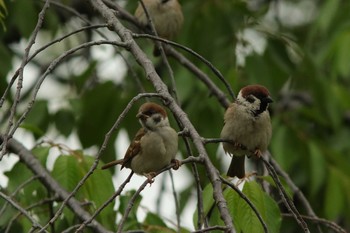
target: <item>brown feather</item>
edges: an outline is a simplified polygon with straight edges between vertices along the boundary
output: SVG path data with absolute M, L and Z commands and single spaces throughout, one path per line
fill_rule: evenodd
M 130 166 L 131 161 L 141 150 L 141 142 L 140 144 L 141 138 L 145 135 L 145 131 L 142 127 L 137 133 L 134 138 L 132 142 L 129 146 L 127 150 L 123 159 L 113 161 L 108 163 L 101 167 L 101 169 L 106 169 L 116 165 L 122 165 L 121 168 L 122 169 L 125 167 L 129 168 Z
M 126 152 L 123 161 L 124 159 L 121 169 L 125 167 L 130 168 L 130 164 L 132 159 L 138 154 L 141 152 L 141 139 L 145 134 L 146 133 L 144 128 L 140 128 L 136 135 L 135 136 L 132 142 L 129 146 Z

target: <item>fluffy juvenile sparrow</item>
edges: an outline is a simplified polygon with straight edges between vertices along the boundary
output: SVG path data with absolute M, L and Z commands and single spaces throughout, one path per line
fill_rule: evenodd
M 249 156 L 253 155 L 260 157 L 262 153 L 266 151 L 270 141 L 272 132 L 270 117 L 268 110 L 269 103 L 273 102 L 268 91 L 265 87 L 258 85 L 248 85 L 241 89 L 236 99 L 228 108 L 224 116 L 224 126 L 221 132 L 221 138 L 227 140 L 232 140 L 234 144 L 226 142 L 223 143 L 224 152 L 232 156 L 232 158 L 227 175 L 231 177 L 237 176 L 239 178 L 245 177 L 245 169 L 244 167 L 245 155 Z
M 103 166 L 102 170 L 118 164 L 122 165 L 121 169 L 125 167 L 130 168 L 137 174 L 146 176 L 151 180 L 156 172 L 173 162 L 175 162 L 174 168 L 177 169 L 180 162 L 174 159 L 178 149 L 178 136 L 176 131 L 170 127 L 166 111 L 160 105 L 153 103 L 145 103 L 140 107 L 137 116 L 142 127 L 137 133 L 131 144 L 129 146 L 123 159 L 113 161 Z
M 183 15 L 182 11 L 181 6 L 177 0 L 142 0 L 148 12 L 153 23 L 158 36 L 162 38 L 171 40 L 177 35 L 181 28 L 183 23 Z M 146 14 L 140 2 L 135 12 L 135 16 L 142 25 L 146 26 L 149 22 Z M 156 49 L 153 53 L 157 53 Z

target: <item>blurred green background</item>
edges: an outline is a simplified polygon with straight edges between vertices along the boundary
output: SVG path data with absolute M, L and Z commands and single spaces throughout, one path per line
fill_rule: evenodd
M 175 41 L 192 49 L 207 59 L 220 71 L 236 92 L 244 85 L 257 83 L 267 86 L 275 101 L 270 107 L 273 124 L 273 136 L 270 148 L 271 154 L 305 194 L 318 216 L 334 221 L 350 231 L 350 17 L 350 0 L 301 0 L 257 1 L 181 0 L 185 21 L 182 31 Z M 114 73 L 101 74 L 102 60 L 96 57 L 93 50 L 89 48 L 65 59 L 46 79 L 50 79 L 50 84 L 64 90 L 64 94 L 57 94 L 54 108 L 51 99 L 40 97 L 22 126 L 37 139 L 44 137 L 50 129 L 56 128 L 56 134 L 66 137 L 76 133 L 83 149 L 101 145 L 105 134 L 131 98 L 141 91 L 136 83 L 137 78 L 147 92 L 154 92 L 153 86 L 144 78 L 143 71 L 126 51 L 121 51 L 125 59 L 117 70 L 126 69 L 117 81 Z M 0 1 L 0 20 L 2 24 L 0 31 L 0 94 L 4 92 L 25 51 L 17 48 L 29 38 L 37 22 L 37 16 L 43 5 L 43 1 L 27 0 Z M 222 126 L 224 109 L 203 83 L 174 59 L 169 59 L 173 69 L 180 103 L 201 136 L 211 138 L 218 137 Z M 25 69 L 25 75 L 33 75 L 33 80 L 22 92 L 22 98 L 16 116 L 20 116 L 31 98 L 38 79 L 55 57 L 73 46 L 97 38 L 96 33 L 86 31 L 63 41 L 41 54 L 30 63 L 31 68 Z M 86 24 L 75 15 L 52 3 L 46 15 L 38 44 L 42 46 L 56 38 Z M 64 0 L 60 4 L 72 7 L 93 22 L 101 19 L 84 1 Z M 6 98 L 0 110 L 0 129 L 2 134 L 8 125 L 9 107 L 14 100 L 13 91 Z M 183 53 L 187 57 L 211 78 L 214 83 L 229 96 L 224 86 L 208 67 L 192 55 Z M 132 136 L 139 127 L 134 118 L 137 108 L 133 108 L 123 122 L 121 127 L 126 128 Z M 219 145 L 208 145 L 207 149 L 215 166 L 223 173 L 226 168 L 217 154 Z M 106 162 L 115 158 L 115 147 L 110 143 L 102 159 Z M 137 1 L 115 1 L 132 13 L 136 7 Z M 151 56 L 153 44 L 148 40 L 137 39 L 141 46 Z M 284 220 L 281 232 L 294 232 L 298 227 Z M 181 195 L 181 207 L 186 205 L 188 194 L 195 185 L 190 185 Z M 106 47 L 102 51 L 114 58 L 120 58 L 116 50 Z M 160 68 L 159 72 L 166 83 L 170 84 L 166 70 Z M 113 40 L 116 36 L 107 30 L 100 30 Z M 135 30 L 134 26 L 124 21 L 125 26 Z M 155 64 L 160 64 L 159 58 L 152 58 Z M 186 158 L 183 142 L 180 149 Z M 204 169 L 200 168 L 200 174 L 204 177 Z M 177 125 L 172 116 L 172 124 Z M 112 142 L 118 134 L 113 134 Z

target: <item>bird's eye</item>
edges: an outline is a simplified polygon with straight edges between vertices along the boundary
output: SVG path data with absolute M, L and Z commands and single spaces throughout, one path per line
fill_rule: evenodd
M 161 121 L 161 117 L 159 116 L 155 117 L 153 119 L 155 123 L 159 123 Z
M 156 112 L 152 109 L 148 110 L 143 113 L 148 116 L 150 116 L 154 114 Z
M 255 102 L 255 98 L 252 96 L 250 95 L 246 97 L 246 100 L 251 103 Z

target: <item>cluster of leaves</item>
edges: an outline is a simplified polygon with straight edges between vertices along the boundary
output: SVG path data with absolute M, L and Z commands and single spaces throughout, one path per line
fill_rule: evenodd
M 247 84 L 258 83 L 267 86 L 276 100 L 272 107 L 273 137 L 270 148 L 273 156 L 306 195 L 317 215 L 337 222 L 350 230 L 350 148 L 349 144 L 350 76 L 349 56 L 350 36 L 349 18 L 350 2 L 338 0 L 315 2 L 306 0 L 292 1 L 261 1 L 255 6 L 248 6 L 246 1 L 213 1 L 194 0 L 182 2 L 185 18 L 184 28 L 176 41 L 199 53 L 217 67 L 235 90 Z M 153 88 L 132 59 L 126 58 L 132 68 L 120 83 L 100 79 L 96 71 L 100 61 L 93 59 L 90 52 L 76 55 L 81 63 L 89 64 L 79 73 L 69 69 L 65 75 L 55 70 L 50 77 L 56 84 L 72 91 L 61 101 L 68 103 L 55 111 L 50 108 L 50 100 L 44 99 L 36 100 L 33 108 L 21 127 L 32 133 L 35 139 L 41 139 L 53 126 L 57 131 L 57 135 L 68 137 L 76 133 L 83 149 L 101 145 L 105 135 L 131 98 L 139 92 L 135 76 L 143 77 L 139 80 L 146 91 L 153 92 Z M 211 98 L 209 89 L 176 61 L 170 60 L 175 75 L 177 90 L 182 109 L 186 112 L 202 137 L 218 137 L 221 128 L 224 109 L 220 106 L 215 98 Z M 5 6 L 0 0 L 0 22 L 4 23 L 6 30 L 0 30 L 0 94 L 4 92 L 10 82 L 4 78 L 12 74 L 13 60 L 22 56 L 12 46 L 21 39 L 27 39 L 33 32 L 43 1 L 16 0 Z M 275 201 L 260 189 L 256 182 L 247 182 L 242 190 L 256 206 L 266 222 L 270 232 L 295 232 L 298 227 L 294 222 L 286 220 L 281 222 L 281 214 Z M 55 163 L 52 175 L 66 190 L 72 190 L 93 163 L 92 158 L 76 152 L 59 158 Z M 78 200 L 88 202 L 86 208 L 92 212 L 113 194 L 110 174 L 95 172 L 77 194 Z M 262 228 L 254 213 L 235 192 L 228 188 L 224 192 L 238 232 L 262 232 Z M 46 15 L 42 31 L 48 31 L 54 39 L 59 31 L 72 28 L 63 26 L 75 17 L 53 3 Z M 136 213 L 142 198 L 140 195 L 124 228 L 143 227 L 151 232 L 164 232 L 168 227 L 157 213 L 149 213 L 142 223 L 137 218 Z M 38 180 L 34 180 L 13 197 L 22 205 L 28 207 L 52 196 Z M 263 53 L 253 52 L 245 56 L 245 63 L 237 65 L 236 46 L 250 47 L 250 42 L 239 36 L 249 29 L 257 33 L 266 43 Z M 200 181 L 203 188 L 205 214 L 210 217 L 210 225 L 222 225 L 217 209 L 213 208 L 212 189 L 206 178 L 205 169 L 199 166 Z M 312 8 L 305 22 L 291 26 L 278 10 L 280 5 L 301 8 L 303 3 Z M 106 228 L 113 229 L 117 213 L 123 214 L 129 199 L 133 194 L 131 190 L 119 198 L 120 208 L 114 212 L 111 204 L 97 218 Z M 9 195 L 33 175 L 19 162 L 6 175 L 10 180 L 5 190 Z M 193 56 L 185 54 L 195 65 L 210 76 L 215 84 L 226 92 L 223 84 L 214 76 L 209 68 Z M 134 118 L 136 109 L 132 108 L 120 127 L 126 128 L 131 136 L 138 128 Z M 8 123 L 9 111 L 4 108 L 14 103 L 13 96 L 9 95 L 1 109 L 0 130 L 4 131 Z M 205 147 L 212 161 L 220 171 L 225 171 L 221 157 L 217 157 L 218 144 Z M 77 220 L 69 209 L 64 209 L 64 220 L 55 226 L 59 230 L 75 224 Z M 48 205 L 42 205 L 31 210 L 43 223 L 48 221 L 50 210 Z M 179 194 L 181 211 L 191 198 L 195 185 L 191 185 Z M 10 229 L 20 229 L 24 232 L 30 228 L 30 222 L 21 216 Z M 0 217 L 0 226 L 5 228 L 17 213 L 12 209 Z M 114 143 L 109 143 L 102 158 L 103 162 L 115 159 Z M 40 147 L 33 151 L 45 166 L 49 148 Z M 21 103 L 24 107 L 32 99 L 33 86 L 23 90 Z M 45 70 L 51 60 L 38 59 L 31 63 L 39 70 Z M 80 7 L 76 9 L 90 18 L 99 17 L 95 12 Z M 128 11 L 133 12 L 137 1 L 128 1 L 125 6 Z M 91 37 L 91 31 L 75 39 L 82 43 Z M 76 57 L 68 57 L 61 67 L 69 67 Z M 139 42 L 149 53 L 153 45 L 146 41 Z M 159 72 L 169 84 L 166 71 L 159 66 Z M 68 6 L 75 7 L 76 1 L 64 1 Z M 266 19 L 272 12 L 276 15 L 271 22 Z M 182 142 L 179 149 L 185 154 L 186 148 Z M 114 142 L 117 136 L 115 132 L 109 141 Z M 69 40 L 63 42 L 67 48 L 71 46 Z M 302 209 L 301 203 L 296 202 L 298 208 Z M 20 116 L 22 112 L 18 110 L 15 115 Z M 154 58 L 154 64 L 159 64 L 158 60 Z M 0 199 L 1 206 L 6 202 Z M 8 9 L 4 15 L 2 9 Z M 172 117 L 172 125 L 176 125 Z
M 6 190 L 11 196 L 33 215 L 39 219 L 39 223 L 43 226 L 51 219 L 60 206 L 59 204 L 52 205 L 53 202 L 58 202 L 57 196 L 47 189 L 29 169 L 22 163 L 18 163 L 9 171 L 5 173 L 9 180 Z M 93 157 L 89 156 L 84 156 L 80 151 L 72 151 L 72 154 L 62 155 L 55 161 L 53 169 L 51 172 L 52 177 L 67 191 L 72 191 L 87 172 L 93 163 Z M 75 197 L 85 205 L 87 210 L 92 213 L 110 197 L 114 192 L 111 174 L 97 170 L 86 183 L 78 192 Z M 0 229 L 12 232 L 29 232 L 32 226 L 32 223 L 4 200 L 2 198 L 1 203 L 1 216 Z M 64 208 L 62 220 L 54 223 L 53 229 L 60 232 L 80 222 L 73 212 L 68 208 Z M 113 210 L 113 203 L 107 207 L 97 218 L 107 229 L 114 229 L 114 222 L 116 218 L 116 214 Z M 35 148 L 32 152 L 40 161 L 43 166 L 46 166 L 47 160 L 51 147 L 40 147 Z

